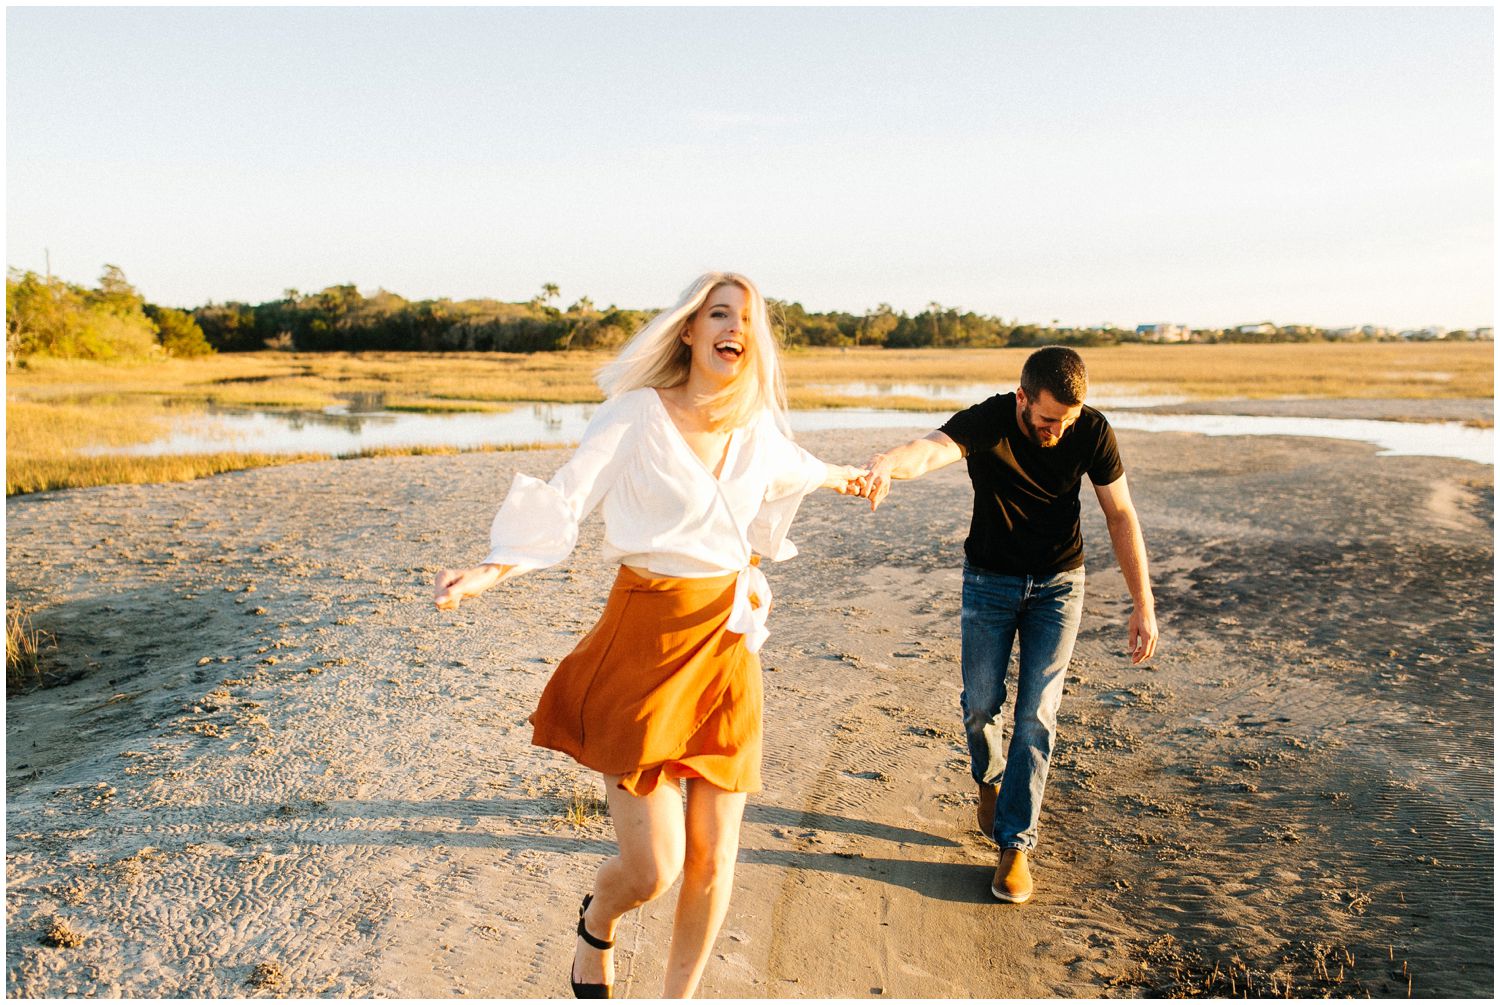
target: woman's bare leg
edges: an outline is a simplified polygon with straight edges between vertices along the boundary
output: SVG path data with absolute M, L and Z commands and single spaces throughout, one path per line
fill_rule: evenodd
M 690 998 L 695 993 L 720 927 L 728 911 L 746 794 L 727 792 L 699 778 L 687 781 L 686 840 L 682 886 L 676 910 L 672 938 L 667 961 L 663 996 L 669 998 Z
M 683 867 L 685 840 L 683 804 L 679 786 L 666 780 L 647 796 L 636 796 L 618 787 L 620 776 L 604 775 L 603 779 L 620 853 L 603 863 L 596 876 L 591 902 L 585 916 L 586 927 L 595 937 L 613 941 L 617 920 L 627 912 L 660 896 L 672 886 Z M 613 983 L 613 959 L 609 951 L 598 951 L 577 937 L 572 979 L 581 983 Z

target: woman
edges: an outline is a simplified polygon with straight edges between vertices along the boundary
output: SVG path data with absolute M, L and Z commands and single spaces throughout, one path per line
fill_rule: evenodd
M 675 915 L 663 997 L 692 996 L 728 907 L 745 797 L 760 788 L 761 688 L 758 659 L 771 597 L 758 556 L 780 561 L 797 553 L 785 535 L 802 497 L 820 486 L 858 495 L 863 470 L 825 464 L 791 442 L 786 423 L 784 384 L 763 298 L 749 279 L 734 273 L 708 273 L 694 282 L 676 305 L 650 321 L 599 375 L 608 400 L 597 410 L 574 456 L 546 483 L 518 473 L 491 529 L 491 552 L 479 567 L 440 572 L 435 583 L 435 604 L 445 610 L 507 578 L 559 562 L 573 550 L 580 522 L 598 505 L 604 506 L 606 556 L 622 564 L 600 622 L 557 667 L 532 718 L 535 744 L 563 751 L 603 775 L 620 853 L 603 864 L 581 909 L 571 979 L 577 997 L 611 997 L 615 925 L 625 913 L 662 895 L 681 873 L 684 881 Z

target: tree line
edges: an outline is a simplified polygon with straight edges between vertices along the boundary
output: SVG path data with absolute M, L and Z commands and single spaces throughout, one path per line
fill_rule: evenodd
M 12 269 L 7 274 L 7 348 L 11 359 L 36 354 L 109 360 L 159 355 L 186 357 L 217 351 L 478 351 L 529 352 L 617 348 L 651 317 L 654 311 L 597 306 L 586 295 L 565 308 L 558 307 L 559 287 L 549 282 L 529 301 L 427 299 L 412 301 L 382 289 L 367 297 L 353 284 L 334 285 L 312 294 L 287 289 L 281 298 L 257 304 L 226 301 L 183 310 L 149 304 L 116 266 L 106 265 L 96 289 Z M 1092 346 L 1147 341 L 1133 329 L 1064 327 L 1030 324 L 932 303 L 914 315 L 883 304 L 865 313 L 807 311 L 800 303 L 770 299 L 767 303 L 779 335 L 790 346 L 865 346 L 895 348 L 1033 347 L 1048 344 Z M 1315 341 L 1333 335 L 1305 325 L 1248 332 L 1230 329 L 1194 330 L 1193 341 Z
M 446 299 L 410 301 L 383 289 L 367 297 L 349 283 L 306 295 L 289 289 L 281 299 L 254 305 L 240 303 L 210 304 L 192 311 L 211 346 L 224 351 L 270 348 L 304 351 L 342 350 L 496 351 L 527 352 L 616 348 L 651 318 L 655 311 L 614 307 L 598 308 L 585 296 L 565 308 L 556 306 L 557 286 L 547 283 L 532 300 L 516 303 L 485 299 L 458 301 Z M 772 323 L 787 346 L 963 347 L 1033 345 L 1072 341 L 1084 344 L 1114 340 L 1097 332 L 1082 333 L 1018 324 L 934 304 L 916 316 L 896 312 L 886 303 L 867 313 L 809 312 L 799 303 L 767 299 Z M 1133 338 L 1133 332 L 1114 332 L 1114 338 Z
M 210 353 L 215 350 L 190 312 L 150 304 L 131 286 L 118 266 L 106 265 L 95 289 L 32 273 L 8 270 L 6 288 L 7 359 L 34 355 L 105 360 L 136 359 L 157 356 L 193 357 Z

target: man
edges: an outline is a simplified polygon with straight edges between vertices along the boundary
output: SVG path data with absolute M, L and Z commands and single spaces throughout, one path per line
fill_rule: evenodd
M 1023 367 L 1019 388 L 958 412 L 938 430 L 870 460 L 863 493 L 876 508 L 888 492 L 892 480 L 912 479 L 965 458 L 974 490 L 974 506 L 965 551 L 961 624 L 963 689 L 961 701 L 973 776 L 979 788 L 978 825 L 1001 849 L 991 893 L 1002 902 L 1022 903 L 1033 894 L 1026 854 L 1035 848 L 1043 793 L 1055 736 L 1057 712 L 1083 608 L 1084 578 L 1079 496 L 1082 476 L 1089 477 L 1106 520 L 1113 548 L 1134 603 L 1127 630 L 1133 664 L 1152 656 L 1158 636 L 1145 547 L 1112 430 L 1102 414 L 1083 404 L 1088 382 L 1082 358 L 1071 349 L 1052 345 L 1032 353 Z M 1007 664 L 1019 635 L 1015 722 L 1007 751 L 1003 741 Z

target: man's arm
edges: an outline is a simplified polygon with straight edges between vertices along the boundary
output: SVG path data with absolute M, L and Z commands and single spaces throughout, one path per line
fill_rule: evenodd
M 889 491 L 891 481 L 918 478 L 931 471 L 936 470 L 963 458 L 963 451 L 956 442 L 940 430 L 935 430 L 925 436 L 884 453 L 875 455 L 866 465 L 869 471 L 862 494 L 870 500 L 872 511 L 876 509 Z
M 1106 521 L 1114 552 L 1133 601 L 1134 608 L 1129 620 L 1128 635 L 1132 663 L 1139 663 L 1153 656 L 1158 638 L 1158 630 L 1154 611 L 1154 600 L 1149 580 L 1146 550 L 1137 515 L 1129 491 L 1126 478 L 1123 474 L 1117 480 L 1106 485 L 1096 485 L 1095 490 Z

